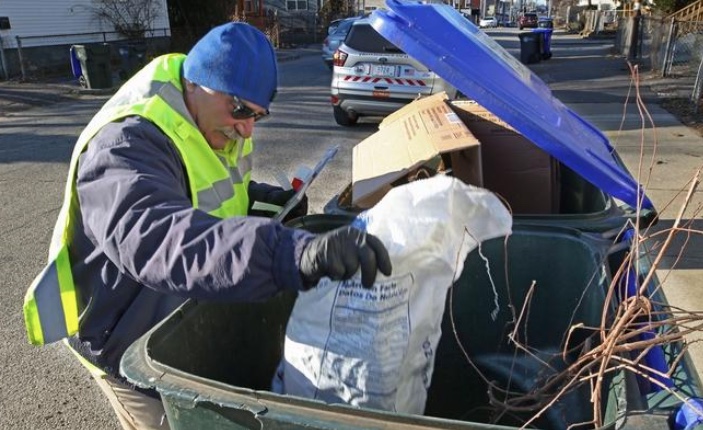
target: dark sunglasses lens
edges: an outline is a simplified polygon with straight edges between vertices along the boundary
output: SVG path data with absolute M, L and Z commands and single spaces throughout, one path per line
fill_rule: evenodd
M 232 114 L 233 118 L 238 119 L 243 119 L 254 118 L 256 122 L 261 119 L 266 117 L 269 113 L 267 110 L 265 113 L 258 113 L 254 111 L 250 108 L 245 105 L 240 104 L 233 109 Z

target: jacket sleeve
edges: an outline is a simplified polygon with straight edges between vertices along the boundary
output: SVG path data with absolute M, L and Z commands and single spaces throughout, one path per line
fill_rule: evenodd
M 120 122 L 107 125 L 93 139 L 79 159 L 77 190 L 84 227 L 89 238 L 96 246 L 96 252 L 103 252 L 121 273 L 152 289 L 191 298 L 237 300 L 259 300 L 267 298 L 284 289 L 299 290 L 303 288 L 299 267 L 302 250 L 312 237 L 308 232 L 288 228 L 270 219 L 250 217 L 235 217 L 223 220 L 193 208 L 182 163 L 174 146 L 160 130 L 145 119 L 133 117 Z

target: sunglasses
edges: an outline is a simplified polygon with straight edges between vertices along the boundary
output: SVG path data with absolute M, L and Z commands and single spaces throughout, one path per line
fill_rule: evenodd
M 254 118 L 254 122 L 261 120 L 269 116 L 269 111 L 267 110 L 264 112 L 257 112 L 247 106 L 237 97 L 233 95 L 233 101 L 234 107 L 231 114 L 234 119 L 241 120 L 245 119 Z

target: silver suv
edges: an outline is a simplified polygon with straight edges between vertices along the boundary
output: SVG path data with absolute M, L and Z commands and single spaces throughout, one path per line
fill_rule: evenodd
M 335 121 L 341 126 L 354 126 L 360 116 L 385 116 L 404 106 L 418 97 L 446 91 L 450 98 L 456 98 L 457 90 L 419 62 L 409 56 L 374 30 L 367 18 L 354 21 L 344 41 L 335 52 L 333 58 L 333 74 L 331 86 L 331 99 Z
M 359 19 L 359 17 L 353 17 L 338 21 L 336 26 L 323 41 L 322 48 L 322 59 L 329 68 L 332 69 L 333 57 L 334 53 L 341 43 L 344 40 L 354 21 Z

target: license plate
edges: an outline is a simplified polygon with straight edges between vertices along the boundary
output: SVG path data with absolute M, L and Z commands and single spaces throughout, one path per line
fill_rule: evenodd
M 395 77 L 396 73 L 396 66 L 386 65 L 372 65 L 371 70 L 371 75 L 381 77 Z
M 390 96 L 390 91 L 388 90 L 373 90 L 372 95 L 373 97 L 380 98 L 389 98 Z

